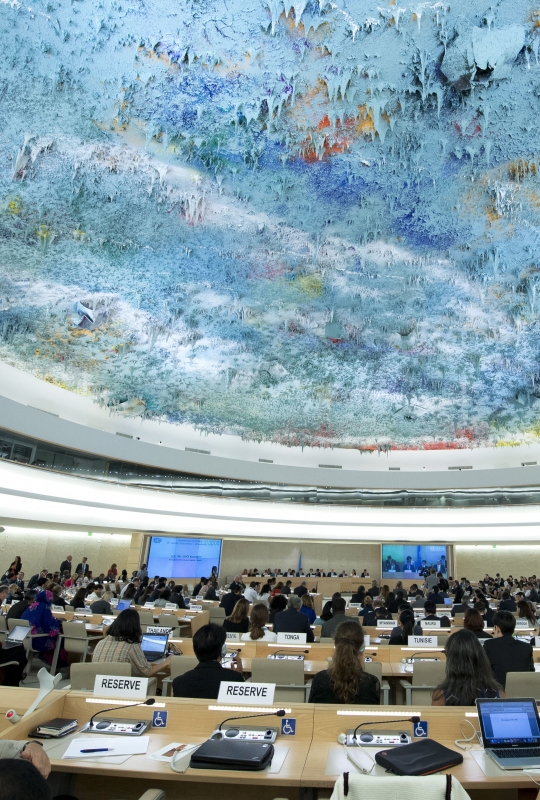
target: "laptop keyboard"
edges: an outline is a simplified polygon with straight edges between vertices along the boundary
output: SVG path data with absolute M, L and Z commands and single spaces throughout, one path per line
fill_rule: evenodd
M 509 749 L 499 749 L 491 751 L 499 758 L 540 758 L 540 748 L 522 748 L 516 749 L 513 748 Z

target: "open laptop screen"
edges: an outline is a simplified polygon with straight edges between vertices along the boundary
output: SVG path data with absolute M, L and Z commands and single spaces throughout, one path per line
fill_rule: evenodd
M 496 747 L 503 745 L 513 747 L 540 745 L 540 721 L 535 700 L 531 698 L 521 699 L 477 699 L 477 705 L 483 741 L 485 748 Z
M 453 604 L 453 599 L 451 598 L 444 598 L 444 604 L 450 606 Z
M 168 640 L 168 634 L 162 635 L 154 635 L 144 634 L 141 643 L 141 648 L 145 654 L 164 654 Z
M 22 642 L 30 633 L 32 629 L 28 626 L 21 626 L 23 625 L 14 627 L 7 637 L 10 642 L 14 642 L 17 641 Z
M 116 610 L 122 611 L 130 607 L 132 602 L 130 598 L 129 600 L 119 600 L 119 601 L 116 607 Z

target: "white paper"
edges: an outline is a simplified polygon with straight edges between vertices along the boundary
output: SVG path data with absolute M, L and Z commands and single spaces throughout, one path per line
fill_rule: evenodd
M 64 759 L 90 759 L 123 756 L 128 756 L 138 754 L 146 754 L 150 740 L 150 736 L 136 737 L 125 737 L 119 736 L 112 740 L 111 737 L 103 738 L 97 736 L 93 736 L 89 738 L 78 738 L 73 740 L 69 745 L 62 757 Z M 107 748 L 109 752 L 95 753 L 80 753 L 84 749 L 97 749 L 100 748 Z

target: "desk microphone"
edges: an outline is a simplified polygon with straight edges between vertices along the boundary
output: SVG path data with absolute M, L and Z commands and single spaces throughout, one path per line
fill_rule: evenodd
M 406 659 L 402 659 L 402 663 L 411 663 L 415 656 L 423 656 L 430 653 L 439 653 L 439 651 L 429 651 L 424 651 L 416 652 Z M 440 654 L 431 658 L 427 659 L 428 660 L 440 661 Z
M 280 649 L 271 654 L 273 658 L 274 657 L 279 653 L 296 654 L 309 654 L 310 651 L 308 649 L 302 650 Z
M 223 724 L 229 721 L 233 721 L 241 719 L 254 718 L 259 717 L 274 716 L 283 717 L 286 713 L 284 709 L 281 709 L 276 711 L 253 715 L 246 715 L 237 717 L 227 718 L 221 722 L 217 730 L 221 732 Z
M 144 701 L 130 704 L 126 706 L 123 706 L 123 708 L 146 705 L 149 706 L 153 705 L 156 701 L 155 702 L 155 698 L 149 698 Z M 89 728 L 93 728 L 93 722 L 94 718 L 100 714 L 105 713 L 111 711 L 117 711 L 119 710 L 118 706 L 112 708 L 101 710 L 95 713 L 90 719 L 89 724 Z
M 355 728 L 352 739 L 355 740 L 356 738 L 356 734 L 359 728 L 368 725 L 374 724 L 378 725 L 387 724 L 401 724 L 404 722 L 410 722 L 416 724 L 421 720 L 420 716 L 411 716 L 413 717 L 398 720 L 394 720 L 374 721 L 361 723 Z

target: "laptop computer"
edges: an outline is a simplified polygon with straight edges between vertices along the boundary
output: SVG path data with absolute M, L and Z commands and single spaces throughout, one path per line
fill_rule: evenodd
M 13 628 L 13 629 L 6 638 L 3 647 L 4 650 L 12 648 L 21 645 L 26 638 L 31 632 L 31 626 L 24 626 L 20 625 Z
M 444 598 L 444 605 L 451 606 L 453 603 L 453 598 Z
M 133 600 L 129 599 L 127 600 L 119 600 L 116 607 L 116 610 L 121 611 L 126 609 L 130 607 Z
M 143 634 L 141 645 L 144 654 L 148 662 L 154 662 L 164 657 L 167 646 L 169 635 L 165 634 L 154 635 L 150 634 Z
M 518 770 L 540 768 L 540 721 L 536 701 L 532 698 L 512 699 L 477 699 L 477 707 L 485 753 L 503 770 Z

